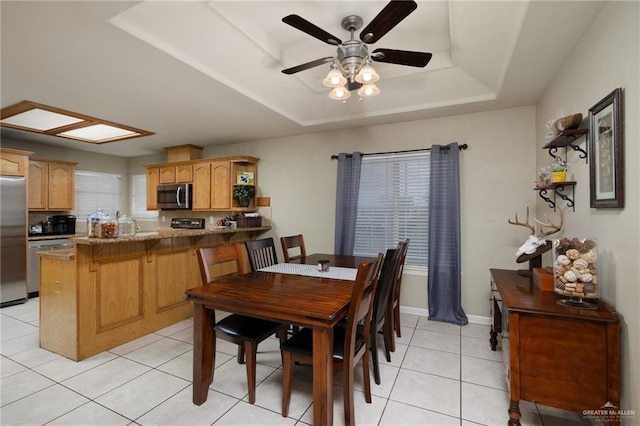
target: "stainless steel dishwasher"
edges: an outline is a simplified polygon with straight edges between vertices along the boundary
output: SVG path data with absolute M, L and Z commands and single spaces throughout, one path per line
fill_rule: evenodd
M 29 250 L 27 283 L 28 295 L 30 298 L 39 296 L 39 281 L 40 269 L 39 256 L 35 253 L 48 250 L 74 247 L 67 238 L 58 238 L 56 239 L 52 239 L 29 241 Z

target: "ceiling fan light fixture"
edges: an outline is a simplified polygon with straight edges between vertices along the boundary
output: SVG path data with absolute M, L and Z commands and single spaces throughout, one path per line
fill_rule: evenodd
M 345 101 L 350 95 L 350 91 L 356 91 L 361 99 L 377 95 L 381 92 L 374 83 L 380 80 L 380 76 L 372 66 L 372 61 L 401 65 L 419 67 L 425 67 L 432 57 L 431 53 L 392 49 L 375 49 L 370 55 L 368 46 L 375 43 L 414 11 L 418 5 L 415 0 L 390 0 L 387 4 L 360 33 L 359 40 L 355 37 L 355 32 L 361 29 L 364 21 L 361 16 L 351 15 L 344 18 L 341 24 L 342 28 L 350 33 L 350 38 L 344 42 L 316 25 L 295 14 L 289 15 L 282 19 L 283 22 L 321 41 L 337 47 L 336 57 L 325 57 L 293 67 L 281 71 L 288 75 L 331 62 L 331 70 L 322 83 L 331 89 L 329 96 L 333 99 Z
M 380 93 L 380 89 L 373 83 L 369 84 L 363 84 L 363 86 L 357 92 L 360 97 L 370 97 L 378 95 Z
M 339 87 L 337 87 L 332 89 L 329 94 L 329 98 L 336 100 L 344 100 L 348 99 L 351 95 L 351 94 L 347 88 L 343 86 Z
M 355 78 L 356 81 L 363 84 L 375 83 L 381 78 L 370 64 L 368 59 L 358 73 Z
M 343 86 L 346 84 L 346 79 L 340 70 L 336 66 L 332 66 L 332 68 L 327 75 L 323 81 L 323 83 L 326 87 L 335 88 Z

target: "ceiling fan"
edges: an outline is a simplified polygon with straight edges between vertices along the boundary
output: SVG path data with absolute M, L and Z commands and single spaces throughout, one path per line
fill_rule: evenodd
M 293 14 L 282 18 L 283 22 L 328 44 L 337 46 L 337 56 L 324 57 L 300 65 L 282 70 L 283 74 L 292 74 L 331 62 L 331 70 L 323 82 L 327 86 L 333 88 L 329 96 L 335 99 L 345 99 L 350 96 L 349 91 L 360 89 L 358 93 L 362 96 L 371 96 L 380 92 L 374 84 L 380 77 L 371 66 L 371 61 L 418 67 L 425 67 L 432 57 L 431 53 L 379 48 L 370 53 L 367 45 L 375 43 L 397 25 L 417 8 L 416 1 L 392 0 L 377 15 L 360 33 L 359 40 L 355 38 L 355 32 L 363 26 L 363 20 L 360 16 L 352 15 L 345 17 L 341 24 L 344 29 L 350 32 L 350 39 L 344 42 L 337 37 L 318 27 L 300 16 Z

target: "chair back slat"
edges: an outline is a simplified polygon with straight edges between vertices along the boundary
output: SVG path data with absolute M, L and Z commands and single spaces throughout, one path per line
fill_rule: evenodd
M 287 263 L 293 260 L 302 259 L 306 258 L 306 252 L 303 235 L 299 234 L 297 235 L 281 237 L 280 240 L 283 252 L 284 258 L 284 262 Z M 290 249 L 298 249 L 297 254 L 290 254 Z
M 408 247 L 410 241 L 409 239 L 399 242 L 396 249 L 399 253 L 399 257 L 398 261 L 396 265 L 397 270 L 394 275 L 395 279 L 392 292 L 393 294 L 393 299 L 399 303 L 403 270 L 405 265 Z
M 277 255 L 273 238 L 265 238 L 265 239 L 245 241 L 245 245 L 250 264 L 251 270 L 254 271 L 266 267 L 271 266 L 278 263 Z
M 204 247 L 197 250 L 200 270 L 203 286 L 222 276 L 241 274 L 243 273 L 243 261 L 241 249 L 238 244 L 210 247 Z
M 378 282 L 384 256 L 380 253 L 374 262 L 362 262 L 359 266 L 355 282 L 353 288 L 349 311 L 347 315 L 347 327 L 344 354 L 353 354 L 355 350 L 355 343 L 358 323 L 364 320 L 364 336 L 369 336 L 371 324 L 371 315 L 373 308 L 374 295 Z
M 401 258 L 400 252 L 396 249 L 388 249 L 385 255 L 377 286 L 376 288 L 372 319 L 373 324 L 377 324 L 385 316 L 390 296 L 391 298 L 397 272 L 399 271 L 398 264 Z

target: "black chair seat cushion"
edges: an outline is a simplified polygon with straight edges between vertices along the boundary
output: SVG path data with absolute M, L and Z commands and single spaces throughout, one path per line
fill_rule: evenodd
M 215 330 L 245 341 L 260 341 L 266 336 L 277 332 L 283 325 L 279 323 L 260 319 L 237 314 L 233 314 L 226 317 L 215 324 L 214 329 Z
M 295 353 L 312 355 L 313 351 L 313 333 L 311 328 L 304 328 L 296 333 L 282 344 L 281 345 L 282 349 Z M 344 361 L 344 343 L 346 336 L 346 328 L 342 327 L 334 327 L 334 355 L 333 357 L 335 361 Z M 358 352 L 364 344 L 364 339 L 362 333 L 356 333 L 356 341 L 355 352 Z

